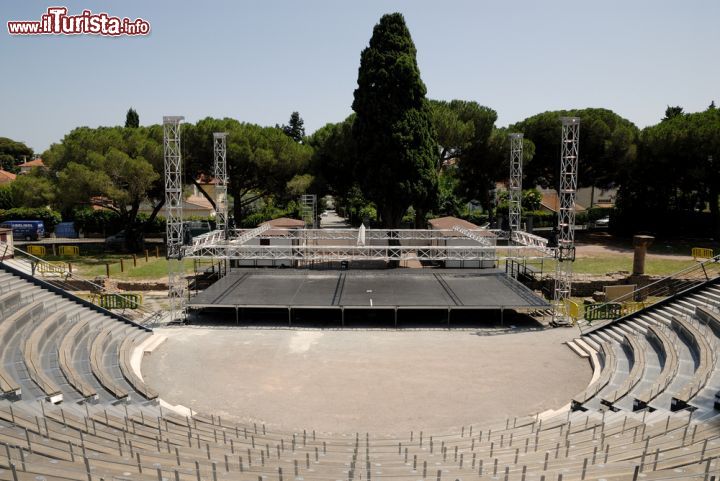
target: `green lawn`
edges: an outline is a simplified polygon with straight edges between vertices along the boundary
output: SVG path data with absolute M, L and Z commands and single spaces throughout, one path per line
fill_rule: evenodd
M 164 257 L 152 257 L 146 262 L 144 256 L 138 256 L 137 261 L 137 267 L 133 267 L 132 257 L 127 254 L 103 254 L 95 256 L 82 256 L 75 258 L 67 258 L 52 256 L 44 257 L 49 261 L 71 262 L 73 266 L 73 271 L 83 278 L 93 278 L 106 275 L 106 263 L 110 263 L 110 277 L 118 279 L 155 280 L 167 278 L 168 262 Z M 592 257 L 577 258 L 573 266 L 573 271 L 578 274 L 601 275 L 623 271 L 632 272 L 632 256 L 625 254 Z M 696 261 L 659 258 L 649 256 L 646 261 L 646 273 L 650 275 L 669 275 L 696 264 Z M 193 260 L 186 258 L 183 262 L 185 272 L 189 274 L 194 273 Z M 555 260 L 546 260 L 543 269 L 544 273 L 552 273 L 555 268 Z M 120 269 L 120 258 L 124 259 L 124 273 Z
M 152 257 L 146 262 L 144 256 L 137 258 L 137 266 L 134 268 L 132 257 L 126 254 L 108 254 L 100 256 L 82 256 L 74 258 L 65 258 L 50 256 L 46 256 L 45 260 L 52 261 L 72 262 L 73 272 L 84 278 L 93 278 L 106 275 L 106 264 L 110 263 L 110 277 L 118 279 L 155 280 L 166 278 L 168 271 L 168 261 L 163 257 L 158 258 Z M 186 274 L 194 272 L 192 259 L 184 259 L 183 263 Z M 121 272 L 120 258 L 124 260 L 124 272 Z
M 623 271 L 632 272 L 632 256 L 619 256 L 610 256 L 579 258 L 573 263 L 573 272 L 580 274 L 601 275 Z M 646 259 L 646 274 L 651 275 L 669 275 L 696 264 L 696 262 L 691 260 L 681 260 L 657 258 L 652 258 L 651 256 Z M 544 272 L 551 272 L 555 267 L 555 261 L 551 260 L 544 264 Z

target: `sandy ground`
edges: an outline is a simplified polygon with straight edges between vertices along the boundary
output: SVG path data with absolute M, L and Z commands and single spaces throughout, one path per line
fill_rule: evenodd
M 262 422 L 277 429 L 300 430 L 306 428 L 326 432 L 356 432 L 393 433 L 420 429 L 441 431 L 453 427 L 528 414 L 561 407 L 586 386 L 591 376 L 590 363 L 581 359 L 562 343 L 578 334 L 574 329 L 516 330 L 504 333 L 494 330 L 389 330 L 249 329 L 181 327 L 157 329 L 169 339 L 143 361 L 143 375 L 166 401 L 243 422 Z

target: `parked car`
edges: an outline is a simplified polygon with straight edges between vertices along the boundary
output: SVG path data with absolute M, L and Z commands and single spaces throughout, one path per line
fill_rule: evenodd
M 43 221 L 35 220 L 14 220 L 3 222 L 0 227 L 12 229 L 14 239 L 34 240 L 36 241 L 42 238 L 45 234 L 45 229 Z
M 117 233 L 107 237 L 105 240 L 105 248 L 121 248 L 125 246 L 126 240 L 126 234 L 125 230 L 122 230 Z
M 600 229 L 609 227 L 610 220 L 609 216 L 606 216 L 595 221 L 594 223 L 594 227 L 596 228 L 600 228 Z

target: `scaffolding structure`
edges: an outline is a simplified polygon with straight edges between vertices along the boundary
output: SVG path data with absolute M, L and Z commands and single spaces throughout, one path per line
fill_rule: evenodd
M 183 225 L 183 216 L 181 136 L 180 124 L 185 117 L 179 116 L 163 116 L 164 148 L 165 198 L 166 220 L 166 235 L 168 267 L 168 292 L 170 308 L 170 322 L 184 319 L 185 309 L 185 285 L 183 265 L 182 261 L 184 236 Z
M 576 117 L 562 117 L 560 173 L 559 186 L 559 202 L 557 231 L 557 258 L 554 295 L 554 310 L 553 321 L 557 324 L 566 324 L 570 322 L 565 310 L 565 301 L 571 297 L 572 277 L 572 268 L 575 257 L 575 204 L 578 182 L 578 170 L 580 119 Z
M 192 244 L 184 247 L 183 256 L 187 258 L 224 258 L 236 260 L 271 261 L 289 260 L 301 263 L 324 261 L 328 262 L 349 260 L 378 261 L 412 260 L 429 261 L 494 261 L 548 258 L 555 258 L 555 249 L 547 246 L 547 239 L 519 231 L 513 235 L 514 244 L 510 246 L 510 234 L 505 231 L 489 229 L 468 229 L 459 225 L 446 229 L 364 229 L 365 244 L 358 246 L 359 229 L 283 229 L 265 224 L 255 229 L 235 230 L 227 240 L 219 230 L 194 238 Z
M 300 214 L 302 219 L 305 223 L 306 228 L 310 228 L 314 229 L 317 228 L 317 196 L 314 194 L 305 194 L 301 196 L 300 203 Z
M 213 132 L 214 158 L 215 199 L 216 203 L 216 229 L 224 233 L 227 238 L 228 231 L 228 210 L 227 187 L 228 180 L 226 158 L 226 146 L 227 132 Z
M 508 188 L 509 196 L 509 229 L 511 233 L 521 230 L 521 213 L 522 191 L 522 173 L 523 151 L 523 133 L 509 133 L 510 143 L 510 172 Z

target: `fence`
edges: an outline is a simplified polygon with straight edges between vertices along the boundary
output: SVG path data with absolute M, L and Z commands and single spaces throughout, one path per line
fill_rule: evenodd
M 142 294 L 130 294 L 105 293 L 100 294 L 99 305 L 104 308 L 109 309 L 138 309 L 142 304 Z
M 62 245 L 64 246 L 59 246 L 59 255 L 62 256 L 79 256 L 79 247 L 77 246 L 66 246 Z
M 46 254 L 46 250 L 44 246 L 34 245 L 31 245 L 27 246 L 27 252 L 32 255 L 37 256 L 45 256 Z
M 714 253 L 712 249 L 706 248 L 699 248 L 695 247 L 697 248 L 692 248 L 692 256 L 695 260 L 702 259 L 711 259 L 714 257 Z

